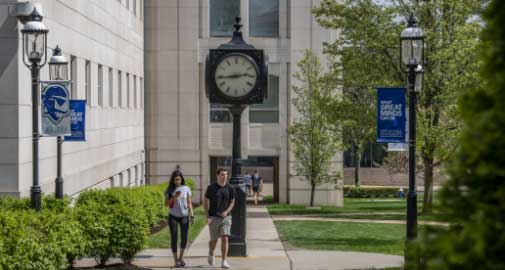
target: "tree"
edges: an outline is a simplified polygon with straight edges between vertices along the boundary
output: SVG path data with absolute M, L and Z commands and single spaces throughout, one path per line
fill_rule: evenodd
M 439 231 L 431 231 L 420 240 L 420 252 L 425 256 L 419 269 L 435 269 L 439 270 L 458 269 L 466 270 L 475 269 L 489 270 L 493 269 L 505 269 L 505 260 L 502 255 L 505 248 L 504 220 L 505 212 L 505 73 L 505 2 L 501 0 L 493 0 L 484 14 L 486 28 L 482 36 L 481 55 L 484 62 L 481 74 L 484 79 L 484 87 L 474 87 L 460 99 L 460 108 L 463 122 L 462 135 L 457 142 L 460 145 L 450 170 L 450 179 L 441 192 L 441 202 L 443 209 L 452 220 L 450 228 Z
M 340 138 L 333 133 L 332 124 L 328 122 L 327 115 L 330 99 L 336 89 L 336 85 L 324 72 L 318 57 L 311 50 L 306 50 L 303 58 L 298 64 L 300 71 L 294 74 L 294 78 L 300 82 L 300 86 L 293 86 L 294 96 L 292 102 L 297 111 L 298 115 L 294 122 L 289 128 L 289 138 L 293 152 L 297 162 L 295 166 L 297 174 L 304 177 L 310 182 L 311 189 L 310 206 L 314 205 L 315 187 L 326 182 L 333 182 L 338 179 L 330 172 L 331 162 L 337 152 Z
M 343 137 L 343 145 L 345 149 L 353 151 L 354 165 L 355 186 L 360 186 L 360 166 L 362 157 L 362 153 L 367 143 L 374 140 L 376 132 L 375 122 L 376 112 L 376 94 L 375 89 L 362 85 L 352 85 L 348 80 L 359 75 L 347 73 L 346 66 L 354 60 L 355 54 L 349 50 L 344 52 L 341 58 L 341 64 L 336 63 L 330 73 L 343 89 L 342 95 L 334 95 L 330 103 L 330 110 L 328 110 L 328 119 L 336 129 L 335 132 Z M 337 75 L 341 73 L 343 69 L 346 72 L 344 77 Z
M 456 149 L 455 139 L 460 129 L 456 100 L 469 89 L 482 85 L 480 78 L 476 75 L 480 66 L 476 49 L 478 45 L 481 26 L 475 16 L 479 14 L 485 0 L 449 0 L 435 1 L 403 0 L 385 1 L 363 0 L 346 0 L 341 3 L 331 0 L 323 0 L 318 8 L 313 9 L 318 21 L 323 27 L 340 29 L 340 35 L 334 43 L 326 44 L 326 53 L 340 58 L 342 63 L 344 88 L 361 95 L 379 86 L 393 86 L 404 85 L 406 75 L 399 65 L 399 34 L 405 26 L 405 19 L 412 13 L 418 20 L 427 37 L 426 42 L 423 89 L 419 96 L 418 113 L 417 145 L 419 150 L 417 154 L 424 170 L 424 184 L 423 213 L 430 213 L 432 209 L 433 179 L 434 168 L 446 162 Z M 367 106 L 357 102 L 358 107 Z

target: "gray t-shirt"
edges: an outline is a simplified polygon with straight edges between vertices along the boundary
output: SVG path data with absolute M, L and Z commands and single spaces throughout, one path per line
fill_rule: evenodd
M 191 189 L 187 186 L 179 186 L 179 187 L 175 189 L 173 193 L 171 194 L 174 198 L 174 203 L 173 208 L 170 209 L 170 215 L 177 217 L 181 217 L 188 216 L 189 214 L 188 205 L 187 200 L 189 199 L 187 198 L 192 196 Z M 177 198 L 175 198 L 175 194 L 177 191 L 181 191 L 181 195 Z

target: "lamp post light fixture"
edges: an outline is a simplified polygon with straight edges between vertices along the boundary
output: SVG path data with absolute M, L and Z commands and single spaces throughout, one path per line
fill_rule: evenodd
M 31 207 L 38 211 L 41 209 L 41 189 L 39 183 L 39 177 L 38 158 L 39 154 L 38 143 L 40 138 L 39 129 L 39 103 L 40 95 L 38 87 L 39 85 L 39 71 L 45 64 L 47 60 L 47 36 L 48 30 L 41 21 L 42 21 L 42 17 L 35 8 L 32 13 L 29 15 L 28 20 L 21 31 L 22 35 L 23 61 L 26 66 L 31 70 L 32 88 L 32 135 L 33 141 L 32 148 L 33 158 L 32 163 L 33 175 L 33 185 L 31 188 Z M 41 62 L 43 57 L 45 59 Z
M 61 50 L 57 45 L 53 52 L 53 55 L 48 63 L 49 67 L 50 80 L 60 80 L 64 81 L 68 80 L 68 62 L 62 54 Z M 62 145 L 64 140 L 62 136 L 57 136 L 57 176 L 55 182 L 55 197 L 62 199 L 63 197 L 63 188 L 62 165 Z
M 424 60 L 424 33 L 417 25 L 416 19 L 411 15 L 408 21 L 408 26 L 400 34 L 401 63 L 407 73 L 409 104 L 409 136 L 408 140 L 409 150 L 409 186 L 407 198 L 407 218 L 406 237 L 407 241 L 415 239 L 417 235 L 417 198 L 415 178 L 416 152 L 416 115 L 417 93 L 422 87 L 422 79 Z

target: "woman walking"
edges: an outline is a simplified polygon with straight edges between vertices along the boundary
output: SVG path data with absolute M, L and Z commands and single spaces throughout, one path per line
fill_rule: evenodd
M 185 248 L 187 244 L 189 227 L 189 223 L 193 223 L 194 216 L 193 215 L 193 210 L 191 198 L 191 191 L 189 187 L 185 185 L 185 181 L 182 174 L 178 169 L 172 173 L 168 187 L 165 192 L 166 202 L 166 206 L 170 208 L 170 211 L 168 221 L 171 237 L 171 247 L 173 254 L 175 263 L 175 267 L 184 267 L 186 264 L 183 258 Z M 178 227 L 181 229 L 180 254 L 178 257 L 177 255 Z

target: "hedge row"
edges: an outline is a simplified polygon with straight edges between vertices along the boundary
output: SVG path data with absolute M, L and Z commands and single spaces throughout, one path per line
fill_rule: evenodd
M 344 186 L 344 197 L 353 198 L 379 198 L 398 197 L 399 193 L 399 187 L 364 187 Z
M 167 211 L 164 205 L 164 193 L 165 185 L 130 188 L 116 188 L 105 190 L 94 190 L 83 192 L 79 197 L 74 207 L 70 207 L 70 199 L 58 200 L 51 196 L 43 196 L 43 211 L 35 212 L 29 208 L 29 199 L 0 198 L 0 269 L 11 270 L 26 269 L 55 270 L 64 269 L 72 265 L 76 259 L 84 257 L 94 257 L 98 264 L 103 265 L 112 257 L 117 256 L 121 258 L 124 263 L 130 263 L 136 253 L 141 250 L 149 234 L 150 227 L 156 225 L 167 216 Z

